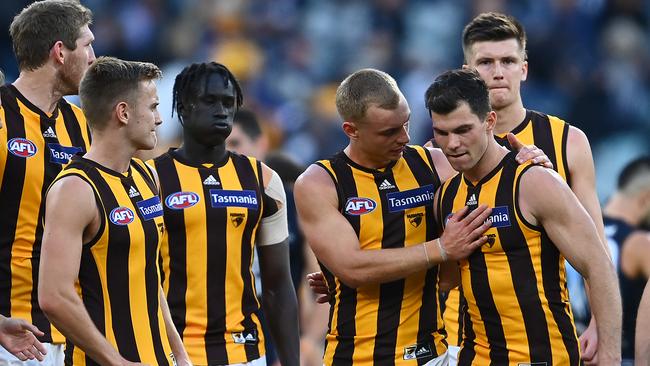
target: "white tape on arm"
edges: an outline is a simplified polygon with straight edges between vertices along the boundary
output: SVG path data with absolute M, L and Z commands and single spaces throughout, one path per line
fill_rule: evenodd
M 268 185 L 265 189 L 266 194 L 276 201 L 279 210 L 272 215 L 261 219 L 260 227 L 258 232 L 257 241 L 257 246 L 263 246 L 281 243 L 289 237 L 288 228 L 286 202 L 286 196 L 281 179 L 274 170 L 271 179 Z

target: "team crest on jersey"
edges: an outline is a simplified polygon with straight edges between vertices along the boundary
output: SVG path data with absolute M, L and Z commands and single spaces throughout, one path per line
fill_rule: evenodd
M 48 143 L 47 145 L 50 152 L 50 161 L 54 163 L 61 164 L 67 164 L 72 157 L 76 154 L 82 151 L 82 149 L 78 147 L 70 146 L 65 146 L 55 143 Z
M 7 142 L 8 151 L 12 154 L 16 156 L 24 158 L 28 158 L 34 156 L 38 150 L 35 144 L 31 141 L 27 139 L 23 138 L 13 138 Z
M 148 199 L 137 202 L 136 204 L 140 213 L 144 220 L 150 220 L 163 215 L 163 208 L 159 196 L 156 195 Z
M 408 214 L 407 217 L 411 225 L 417 228 L 418 227 L 419 227 L 422 222 L 424 214 L 425 213 L 420 212 L 418 213 Z
M 368 198 L 358 197 L 352 197 L 347 200 L 345 207 L 345 211 L 347 214 L 355 216 L 362 215 L 372 212 L 376 208 L 377 204 L 374 200 Z
M 243 213 L 230 213 L 230 218 L 231 222 L 236 228 L 240 226 L 243 222 L 245 218 L 245 214 Z
M 405 347 L 404 351 L 403 360 L 411 360 L 428 357 L 432 357 L 433 355 L 432 348 L 430 344 L 427 343 L 423 344 L 418 344 Z
M 110 220 L 113 224 L 122 226 L 127 225 L 133 222 L 135 216 L 133 211 L 127 207 L 122 206 L 114 209 L 110 212 L 109 217 Z
M 210 192 L 211 206 L 215 208 L 236 207 L 241 207 L 253 209 L 258 209 L 258 201 L 256 191 L 252 190 L 235 190 L 211 189 Z
M 391 213 L 399 212 L 408 209 L 432 204 L 434 199 L 435 191 L 432 184 L 424 186 L 418 188 L 404 191 L 390 193 L 386 195 L 388 203 L 388 208 Z
M 180 210 L 192 207 L 199 202 L 200 198 L 198 194 L 193 192 L 176 192 L 167 196 L 165 200 L 165 204 L 168 208 L 176 210 Z

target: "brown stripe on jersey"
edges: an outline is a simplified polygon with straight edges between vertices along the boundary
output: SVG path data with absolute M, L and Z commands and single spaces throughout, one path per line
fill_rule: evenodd
M 351 365 L 355 346 L 353 336 L 340 336 L 340 334 L 351 335 L 356 334 L 355 330 L 356 326 L 355 318 L 357 303 L 357 294 L 356 289 L 350 288 L 340 281 L 340 292 L 336 325 L 338 335 L 336 349 L 333 357 L 332 364 L 339 366 Z M 355 197 L 358 195 L 356 182 L 354 178 L 352 169 L 347 163 L 344 153 L 340 152 L 331 162 L 333 170 L 336 171 L 339 187 L 345 191 L 344 196 Z M 346 217 L 358 237 L 360 233 L 360 217 L 347 215 Z M 345 216 L 345 209 L 346 202 L 341 202 L 342 212 Z
M 155 221 L 151 219 L 145 220 L 139 212 L 135 213 L 141 216 L 142 224 L 145 240 L 145 287 L 147 302 L 147 309 L 152 338 L 154 352 L 159 365 L 163 365 L 167 364 L 167 357 L 163 348 L 161 334 L 155 330 L 159 329 L 160 320 L 158 316 L 160 289 L 160 280 L 157 267 L 159 250 L 158 246 L 159 240 L 159 230 Z M 130 166 L 141 174 L 152 193 L 157 194 L 158 190 L 149 172 L 142 166 L 138 162 L 132 161 Z M 125 192 L 129 192 L 130 187 L 137 187 L 132 175 L 131 177 L 120 179 Z M 144 195 L 142 194 L 130 198 L 133 207 L 138 208 L 137 202 L 143 199 Z
M 131 242 L 128 225 L 120 226 L 108 223 L 108 236 L 111 242 L 106 251 L 106 272 L 107 288 L 111 302 L 112 326 L 118 349 L 121 355 L 131 361 L 140 361 L 140 357 L 137 349 L 130 307 L 131 295 L 129 289 L 129 276 L 127 268 L 129 268 L 129 254 Z M 97 169 L 88 169 L 87 174 L 98 190 L 107 211 L 122 206 L 115 197 L 111 187 Z M 85 273 L 79 272 L 79 282 L 84 283 L 87 279 L 83 277 Z M 94 261 L 92 254 L 88 252 L 90 256 L 84 262 Z M 133 296 L 142 296 L 142 294 L 133 294 Z
M 6 316 L 11 316 L 11 301 L 12 273 L 11 269 L 12 247 L 16 231 L 17 218 L 19 213 L 24 180 L 26 169 L 26 159 L 14 155 L 7 151 L 0 194 L 0 202 L 2 202 L 2 210 L 0 210 L 0 274 L 3 279 L 0 283 L 0 313 Z M 26 133 L 24 125 L 24 118 L 21 113 L 16 99 L 3 86 L 2 91 L 2 103 L 5 113 L 5 118 L 3 122 L 7 132 L 7 142 L 14 138 L 25 138 Z M 51 339 L 41 339 L 45 341 L 51 341 Z
M 422 303 L 419 314 L 419 319 L 417 339 L 417 344 L 430 343 L 435 356 L 437 356 L 432 335 L 439 327 L 437 320 L 438 308 L 439 301 L 437 287 L 438 266 L 434 266 L 428 270 L 425 276 L 425 281 L 422 292 Z M 429 164 L 428 166 L 422 159 L 404 159 L 420 187 L 432 184 L 434 192 L 441 186 L 441 182 L 428 150 L 424 149 L 424 154 Z M 439 236 L 439 231 L 436 227 L 435 222 L 426 222 L 426 240 L 429 241 Z M 434 218 L 434 204 L 425 206 L 425 217 L 430 218 Z M 418 365 L 422 365 L 429 361 L 431 358 L 418 358 Z M 413 153 L 417 153 L 414 147 Z
M 499 313 L 498 313 L 490 285 L 487 265 L 484 253 L 480 250 L 477 250 L 467 258 L 471 274 L 471 283 L 472 291 L 476 300 L 478 309 L 484 322 L 486 334 L 489 341 L 490 355 L 490 359 L 496 364 L 508 364 L 508 354 L 504 331 Z M 480 185 L 476 187 L 469 186 L 465 202 L 474 194 L 478 203 L 481 189 Z
M 373 357 L 375 364 L 393 364 L 395 357 L 395 352 L 397 341 L 397 331 L 399 324 L 405 283 L 403 279 L 380 284 L 379 291 L 377 322 L 377 329 L 375 337 Z M 405 241 L 404 211 L 392 212 L 386 209 L 389 205 L 387 197 L 387 193 L 399 192 L 392 169 L 384 172 L 375 172 L 373 177 L 378 188 L 384 180 L 394 183 L 394 187 L 380 191 L 380 196 L 382 211 L 382 240 L 381 249 L 404 247 Z
M 64 99 L 62 99 L 59 105 L 61 115 L 62 114 L 67 133 L 73 142 L 77 141 L 81 142 L 84 141 L 82 132 L 81 127 L 78 120 L 76 115 L 73 110 L 71 105 Z M 78 146 L 77 144 L 73 143 L 73 145 Z M 84 152 L 86 150 L 84 145 Z
M 169 273 L 161 274 L 167 277 L 168 284 L 167 300 L 174 324 L 179 334 L 183 336 L 186 325 L 186 315 L 187 267 L 187 239 L 185 233 L 185 217 L 184 210 L 178 210 L 170 209 L 164 202 L 167 196 L 173 193 L 182 191 L 180 180 L 173 160 L 169 154 L 165 154 L 155 160 L 155 165 L 161 184 L 161 200 L 163 201 L 164 213 L 164 220 L 167 227 L 166 234 L 168 238 L 169 264 Z
M 476 356 L 476 352 L 474 348 L 475 344 L 476 335 L 474 331 L 473 325 L 466 305 L 462 310 L 459 315 L 463 320 L 461 324 L 463 324 L 463 328 L 464 336 L 462 340 L 462 347 L 458 355 L 458 366 L 471 366 Z M 460 335 L 460 329 L 459 332 Z
M 563 130 L 562 135 L 561 144 L 561 148 L 563 159 L 563 165 L 567 184 L 571 187 L 572 183 L 572 179 L 568 164 L 567 146 L 568 144 L 568 135 L 570 127 L 568 123 L 566 123 Z
M 532 111 L 531 118 L 534 144 L 546 154 L 554 167 L 558 167 L 558 160 L 555 152 L 555 148 L 549 119 L 548 116 Z
M 232 154 L 231 156 L 234 167 L 243 190 L 251 190 L 255 191 L 258 198 L 258 208 L 254 209 L 248 208 L 246 224 L 242 235 L 241 258 L 241 276 L 243 280 L 242 313 L 244 317 L 242 324 L 246 331 L 256 331 L 259 340 L 262 330 L 257 328 L 257 325 L 252 317 L 259 311 L 259 303 L 255 296 L 254 287 L 254 280 L 251 275 L 252 258 L 253 256 L 252 247 L 248 244 L 252 242 L 253 232 L 256 227 L 263 210 L 263 187 L 261 163 L 258 161 L 256 165 L 259 176 L 255 173 L 249 159 Z M 245 344 L 244 346 L 248 363 L 260 357 L 259 348 L 257 344 Z
M 520 307 L 528 340 L 529 352 L 531 362 L 547 362 L 552 364 L 552 353 L 548 326 L 537 286 L 537 276 L 528 247 L 528 242 L 520 227 L 514 220 L 513 212 L 511 215 L 511 225 L 507 227 L 496 228 L 499 236 L 501 245 L 505 253 L 513 280 L 512 284 Z M 518 166 L 511 153 L 512 161 L 507 156 L 504 160 L 509 159 L 504 165 L 495 196 L 495 205 L 508 205 L 513 199 L 513 184 Z M 513 206 L 518 206 L 518 202 L 514 202 Z
M 204 338 L 206 343 L 206 354 L 208 360 L 223 360 L 227 365 L 228 357 L 223 333 L 226 329 L 226 309 L 224 301 L 225 297 L 225 274 L 227 263 L 227 247 L 223 244 L 227 243 L 226 230 L 216 230 L 222 225 L 216 225 L 207 229 L 207 250 L 206 257 L 207 267 L 211 274 L 206 280 L 207 286 L 207 321 L 208 327 Z M 222 223 L 227 221 L 226 210 L 218 210 L 212 209 L 210 201 L 205 203 L 206 215 L 206 223 Z M 200 180 L 204 181 L 211 175 L 221 183 L 218 171 L 213 169 L 199 168 Z M 209 185 L 204 185 L 204 196 L 207 200 L 211 200 Z M 214 344 L 216 337 L 221 337 L 223 341 L 219 340 L 219 347 Z M 218 243 L 221 245 L 209 245 Z

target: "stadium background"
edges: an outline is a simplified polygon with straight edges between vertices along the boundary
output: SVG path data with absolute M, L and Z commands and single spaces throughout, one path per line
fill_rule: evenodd
M 95 53 L 128 59 L 155 62 L 166 75 L 159 85 L 163 123 L 161 130 L 161 149 L 177 144 L 180 129 L 176 118 L 171 118 L 171 91 L 175 74 L 192 61 L 214 60 L 226 64 L 241 81 L 245 95 L 245 107 L 254 110 L 263 122 L 273 144 L 305 165 L 341 149 L 346 143 L 334 105 L 334 90 L 345 75 L 361 67 L 374 67 L 389 72 L 397 79 L 411 106 L 411 143 L 422 143 L 431 137 L 430 122 L 423 104 L 424 90 L 439 72 L 462 65 L 461 34 L 463 25 L 479 12 L 493 10 L 514 14 L 524 25 L 528 33 L 529 77 L 522 87 L 524 106 L 559 116 L 584 130 L 590 139 L 596 164 L 599 196 L 602 202 L 614 188 L 616 178 L 622 166 L 636 156 L 650 152 L 650 1 L 640 0 L 411 0 L 222 0 L 82 0 L 94 13 Z M 11 50 L 8 28 L 13 16 L 31 1 L 3 0 L 0 5 L 0 65 L 11 83 L 19 72 Z

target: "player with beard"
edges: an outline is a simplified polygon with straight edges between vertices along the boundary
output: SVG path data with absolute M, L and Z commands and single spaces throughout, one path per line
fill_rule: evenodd
M 77 94 L 81 78 L 95 57 L 92 45 L 94 37 L 89 28 L 92 18 L 92 12 L 75 1 L 46 0 L 34 3 L 22 10 L 13 20 L 10 29 L 14 52 L 19 65 L 20 75 L 14 83 L 0 87 L 3 110 L 3 127 L 0 131 L 0 201 L 3 205 L 0 216 L 0 315 L 26 319 L 44 332 L 40 340 L 46 343 L 47 353 L 45 364 L 61 364 L 63 360 L 63 336 L 52 327 L 38 306 L 37 289 L 38 270 L 43 229 L 43 197 L 47 188 L 73 154 L 87 151 L 91 139 L 85 118 L 80 109 L 66 101 L 62 96 Z M 18 362 L 17 358 L 0 349 L 0 361 Z

